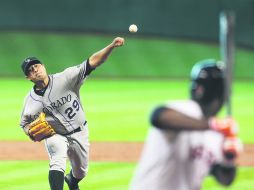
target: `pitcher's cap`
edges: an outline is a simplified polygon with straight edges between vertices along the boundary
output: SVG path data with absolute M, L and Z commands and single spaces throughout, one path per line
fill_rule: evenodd
M 22 64 L 21 67 L 23 71 L 26 76 L 28 75 L 28 71 L 29 67 L 35 64 L 41 64 L 40 60 L 38 58 L 34 57 L 29 57 L 25 59 Z

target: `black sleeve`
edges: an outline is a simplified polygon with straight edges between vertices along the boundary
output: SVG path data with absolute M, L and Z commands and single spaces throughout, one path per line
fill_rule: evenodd
M 225 166 L 218 164 L 214 164 L 211 169 L 210 174 L 214 176 L 217 181 L 223 185 L 227 186 L 231 185 L 235 178 L 236 174 L 237 171 L 236 166 Z
M 155 127 L 165 130 L 202 130 L 207 129 L 209 128 L 208 124 L 208 120 L 206 118 L 196 119 L 189 116 L 176 110 L 164 106 L 160 106 L 153 110 L 153 111 L 150 117 L 150 123 Z
M 166 111 L 167 108 L 163 106 L 158 106 L 160 107 L 155 108 L 152 112 L 150 116 L 150 122 L 153 126 L 161 128 L 160 127 L 162 128 L 161 124 L 162 125 L 159 118 L 163 111 Z
M 95 71 L 95 68 L 92 68 L 89 62 L 89 59 L 87 59 L 86 69 L 85 74 L 85 76 L 90 74 L 94 69 Z

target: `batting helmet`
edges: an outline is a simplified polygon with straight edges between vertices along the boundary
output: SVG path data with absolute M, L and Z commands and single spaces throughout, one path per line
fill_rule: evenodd
M 195 64 L 192 69 L 191 74 L 191 98 L 201 104 L 206 104 L 211 102 L 215 99 L 219 99 L 222 103 L 224 100 L 224 73 L 222 65 L 218 61 L 211 59 L 206 59 L 208 60 L 203 60 Z

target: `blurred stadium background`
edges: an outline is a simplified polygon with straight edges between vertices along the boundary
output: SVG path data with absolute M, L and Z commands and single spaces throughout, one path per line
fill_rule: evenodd
M 239 120 L 241 131 L 240 135 L 244 143 L 253 144 L 253 137 L 254 129 L 250 129 L 253 121 L 254 73 L 254 39 L 253 35 L 254 1 L 250 0 L 239 1 L 221 0 L 122 0 L 91 1 L 85 0 L 77 0 L 73 1 L 65 0 L 44 1 L 32 0 L 0 0 L 0 102 L 1 112 L 0 116 L 1 126 L 0 141 L 29 141 L 18 127 L 19 117 L 25 95 L 32 85 L 24 80 L 20 65 L 24 58 L 31 55 L 39 57 L 48 69 L 49 73 L 58 72 L 69 66 L 79 64 L 93 53 L 106 45 L 116 36 L 121 36 L 125 38 L 126 42 L 125 46 L 115 51 L 106 63 L 96 70 L 82 89 L 82 100 L 87 111 L 87 116 L 90 121 L 91 142 L 111 141 L 116 142 L 143 142 L 149 125 L 147 121 L 150 108 L 158 103 L 171 99 L 188 98 L 188 86 L 190 69 L 195 62 L 201 59 L 211 58 L 220 59 L 219 38 L 219 13 L 224 10 L 233 10 L 236 15 L 235 40 L 235 55 L 233 97 L 233 115 Z M 0 180 L 0 190 L 31 189 L 48 189 L 47 176 L 47 161 L 15 161 L 1 160 L 0 165 L 0 171 L 5 174 Z M 85 189 L 102 189 L 117 190 L 126 189 L 136 163 L 100 162 L 92 162 L 89 176 L 80 186 Z M 237 190 L 241 189 L 252 190 L 254 186 L 250 180 L 254 173 L 253 167 L 241 167 L 237 180 L 229 189 Z M 204 184 L 204 189 L 213 190 L 226 189 L 216 184 L 213 179 L 208 178 Z M 128 29 L 129 25 L 135 23 L 139 29 L 136 34 L 129 34 Z M 1 146 L 1 154 L 7 148 Z
M 218 59 L 219 21 L 219 13 L 223 10 L 234 10 L 236 14 L 236 30 L 235 40 L 238 48 L 248 48 L 253 51 L 254 43 L 253 33 L 254 29 L 253 20 L 254 16 L 252 0 L 236 1 L 218 0 L 214 1 L 204 0 L 179 1 L 175 0 L 162 0 L 158 1 L 152 0 L 109 0 L 105 1 L 95 0 L 91 1 L 83 0 L 75 0 L 75 2 L 64 0 L 45 1 L 29 0 L 20 1 L 16 0 L 1 0 L 0 14 L 1 66 L 1 75 L 8 75 L 21 76 L 19 64 L 27 55 L 35 54 L 42 58 L 52 72 L 59 71 L 64 66 L 68 66 L 72 62 L 79 61 L 95 51 L 109 40 L 100 36 L 121 35 L 126 38 L 126 50 L 120 50 L 125 56 L 121 55 L 119 59 L 95 74 L 97 76 L 125 76 L 186 77 L 192 64 L 201 58 L 206 56 L 202 50 L 191 47 L 192 51 L 181 50 L 178 55 L 174 55 L 176 49 L 187 41 L 195 43 L 207 43 L 215 49 L 210 54 Z M 236 77 L 247 78 L 253 78 L 252 70 L 253 66 L 249 60 L 239 60 L 235 70 Z M 133 23 L 138 24 L 139 30 L 137 34 L 129 36 L 127 27 Z M 175 43 L 176 39 L 181 45 L 173 44 L 167 48 L 167 42 Z M 155 39 L 160 43 L 153 47 Z M 177 57 L 172 62 L 170 57 Z M 136 69 L 137 64 L 143 67 Z M 100 37 L 94 36 L 96 33 Z

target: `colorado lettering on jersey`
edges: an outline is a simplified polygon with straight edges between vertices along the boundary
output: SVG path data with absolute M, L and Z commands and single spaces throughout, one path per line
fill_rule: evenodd
M 71 94 L 67 94 L 69 95 L 62 97 L 54 102 L 50 103 L 50 105 L 47 105 L 47 106 L 43 108 L 43 112 L 47 113 L 49 112 L 53 112 L 51 111 L 55 110 L 64 105 L 68 102 L 71 102 L 72 98 Z
M 80 106 L 79 101 L 74 98 L 73 99 L 71 94 L 66 95 L 68 96 L 64 96 L 60 98 L 54 102 L 52 102 L 48 105 L 45 105 L 44 109 L 43 107 L 43 112 L 49 115 L 50 115 L 56 119 L 55 115 L 53 113 L 54 109 L 55 110 L 61 111 L 61 113 L 66 115 L 67 116 L 69 120 L 71 120 L 76 116 L 78 111 L 80 110 Z

